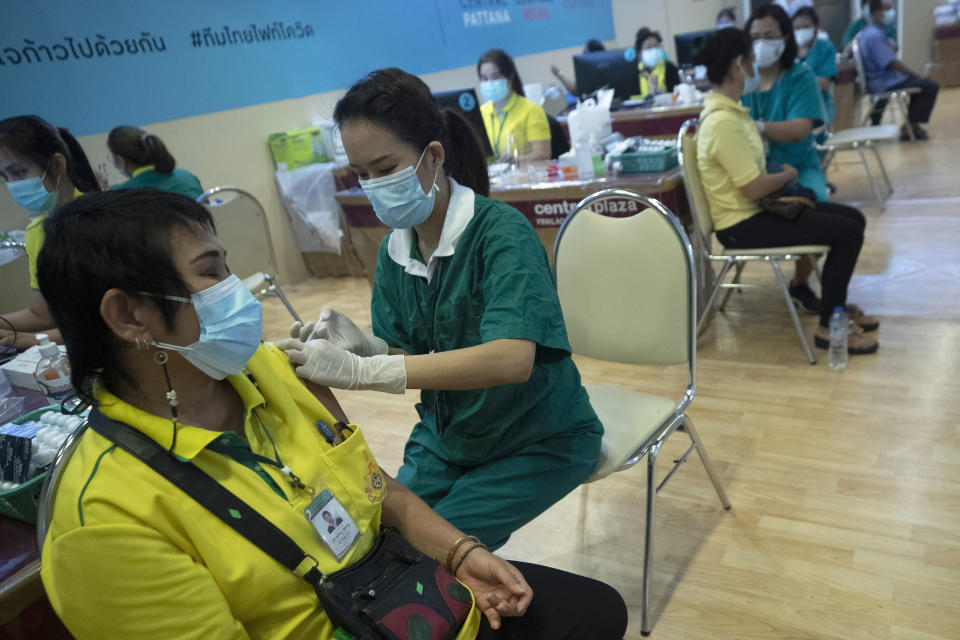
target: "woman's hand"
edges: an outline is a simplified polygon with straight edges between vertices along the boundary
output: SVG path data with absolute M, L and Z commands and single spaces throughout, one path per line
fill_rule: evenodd
M 487 618 L 492 628 L 497 630 L 500 626 L 502 617 L 518 617 L 525 613 L 533 597 L 533 592 L 519 571 L 508 562 L 482 548 L 478 548 L 469 553 L 458 570 L 456 577 L 460 580 L 473 592 L 477 607 Z
M 787 175 L 791 181 L 798 180 L 799 174 L 797 169 L 791 165 L 784 163 L 782 165 L 782 173 L 788 174 Z

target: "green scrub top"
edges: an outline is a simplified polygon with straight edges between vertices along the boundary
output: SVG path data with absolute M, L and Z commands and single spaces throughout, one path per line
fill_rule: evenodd
M 836 49 L 829 40 L 817 37 L 814 44 L 807 53 L 806 57 L 801 59 L 814 73 L 817 78 L 826 78 L 835 79 L 839 73 L 836 63 Z M 835 115 L 835 107 L 832 96 L 829 91 L 821 91 L 828 124 L 832 123 Z
M 150 187 L 169 192 L 181 194 L 196 200 L 204 191 L 197 177 L 184 169 L 175 169 L 167 175 L 151 169 L 136 174 L 126 182 L 109 187 L 112 190 L 142 188 Z
M 865 18 L 861 17 L 855 21 L 850 23 L 843 34 L 842 44 L 842 48 L 846 48 L 851 41 L 864 29 L 867 23 Z M 897 33 L 895 25 L 884 25 L 884 30 L 888 37 L 895 42 L 898 40 Z
M 779 122 L 802 118 L 812 119 L 814 129 L 824 123 L 816 77 L 808 66 L 795 63 L 791 69 L 783 71 L 769 91 L 749 93 L 743 96 L 742 103 L 749 108 L 751 118 L 768 122 Z M 820 159 L 815 147 L 813 132 L 798 143 L 779 143 L 770 141 L 769 146 L 768 162 L 793 165 L 800 174 L 799 182 L 816 192 L 819 200 L 824 201 L 828 200 L 825 177 L 820 168 Z
M 572 357 L 555 285 L 543 245 L 524 215 L 506 204 L 476 194 L 474 216 L 461 235 L 453 255 L 439 258 L 431 281 L 408 273 L 388 256 L 389 234 L 380 245 L 371 305 L 374 334 L 411 355 L 466 348 L 499 339 L 524 339 L 537 343 L 534 367 L 528 382 L 462 391 L 423 390 L 417 408 L 421 421 L 411 438 L 450 462 L 468 467 L 506 456 L 528 445 L 574 429 L 601 434 L 603 429 L 589 401 Z M 411 254 L 420 259 L 414 232 Z

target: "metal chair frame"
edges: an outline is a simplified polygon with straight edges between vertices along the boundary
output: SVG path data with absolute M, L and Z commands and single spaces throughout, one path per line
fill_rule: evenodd
M 642 587 L 641 622 L 641 633 L 646 636 L 650 635 L 649 604 L 650 581 L 653 570 L 653 556 L 654 542 L 653 529 L 656 495 L 684 462 L 692 451 L 696 450 L 725 510 L 729 510 L 731 505 L 713 467 L 704 445 L 692 422 L 685 412 L 695 396 L 696 364 L 696 278 L 694 268 L 692 245 L 676 216 L 662 203 L 643 194 L 623 189 L 607 189 L 591 195 L 580 202 L 564 221 L 558 232 L 554 247 L 554 272 L 555 276 L 562 242 L 569 225 L 582 210 L 591 209 L 593 203 L 607 198 L 630 199 L 640 204 L 639 210 L 651 209 L 668 222 L 683 247 L 686 266 L 688 320 L 687 333 L 687 350 L 688 380 L 683 399 L 677 404 L 674 412 L 652 435 L 639 445 L 629 458 L 613 472 L 628 470 L 647 457 L 647 487 L 645 507 L 646 514 Z M 692 442 L 658 485 L 656 479 L 656 466 L 658 455 L 663 444 L 676 431 L 685 432 Z
M 677 146 L 679 165 L 683 174 L 684 185 L 693 214 L 692 219 L 695 232 L 700 238 L 704 256 L 710 263 L 718 263 L 722 265 L 720 272 L 716 278 L 698 321 L 698 334 L 702 334 L 708 325 L 709 312 L 721 288 L 727 290 L 718 308 L 723 313 L 733 289 L 740 290 L 766 286 L 741 283 L 741 276 L 746 263 L 761 262 L 769 264 L 773 272 L 775 280 L 775 287 L 781 291 L 806 358 L 812 366 L 817 362 L 804 331 L 789 291 L 789 283 L 781 267 L 782 262 L 795 262 L 805 257 L 811 257 L 818 278 L 822 283 L 822 273 L 818 262 L 821 252 L 798 253 L 781 250 L 775 247 L 752 250 L 743 254 L 715 254 L 710 251 L 711 239 L 703 233 L 696 210 L 696 202 L 685 166 L 682 143 L 689 130 L 697 124 L 697 118 L 684 122 L 678 135 Z M 723 280 L 731 269 L 735 269 L 735 275 L 728 284 Z M 754 253 L 763 250 L 762 254 Z
M 880 102 L 885 101 L 889 104 L 893 104 L 899 112 L 906 127 L 911 142 L 916 142 L 916 138 L 908 119 L 910 95 L 919 93 L 921 89 L 914 87 L 876 93 L 871 93 L 867 86 L 866 74 L 858 38 L 854 38 L 851 42 L 851 50 L 857 73 L 857 85 L 861 93 L 861 98 L 867 98 L 871 107 L 860 120 L 861 126 L 865 126 L 869 120 L 874 107 Z
M 79 444 L 81 437 L 88 427 L 88 419 L 85 418 L 65 439 L 58 450 L 41 488 L 38 504 L 38 511 L 36 531 L 38 550 L 42 553 L 45 538 L 52 519 L 55 497 L 63 471 L 69 459 Z

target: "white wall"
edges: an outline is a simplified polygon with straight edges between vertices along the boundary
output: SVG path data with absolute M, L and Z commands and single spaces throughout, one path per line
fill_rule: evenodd
M 308 275 L 276 191 L 273 179 L 274 166 L 266 145 L 267 136 L 275 132 L 305 127 L 315 120 L 330 117 L 336 102 L 343 92 L 337 91 L 164 122 L 140 125 L 164 140 L 176 158 L 179 166 L 195 173 L 205 187 L 230 184 L 245 188 L 258 198 L 267 212 L 279 265 L 279 276 L 283 282 L 297 282 Z M 637 29 L 644 24 L 662 32 L 668 50 L 673 57 L 673 33 L 701 30 L 712 27 L 717 12 L 725 6 L 738 7 L 738 0 L 612 0 L 616 39 L 605 44 L 616 47 L 632 46 Z M 573 78 L 572 55 L 582 50 L 577 46 L 517 58 L 518 69 L 525 82 L 551 81 L 550 65 L 555 64 Z M 25 259 L 0 267 L 0 313 L 25 306 L 29 294 L 26 281 Z M 422 76 L 433 90 L 450 90 L 476 85 L 475 67 L 469 66 Z M 0 187 L 0 229 L 24 228 L 27 216 L 9 197 L 5 188 Z M 109 162 L 105 134 L 82 136 L 80 140 L 92 163 Z M 509 43 L 491 42 L 491 47 L 498 46 L 510 51 Z M 114 171 L 110 182 L 119 182 L 123 178 Z

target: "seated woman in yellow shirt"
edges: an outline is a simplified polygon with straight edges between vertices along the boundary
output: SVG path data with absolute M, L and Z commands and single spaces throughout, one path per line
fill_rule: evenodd
M 314 564 L 324 575 L 355 564 L 370 551 L 382 525 L 394 527 L 421 553 L 443 565 L 470 591 L 461 590 L 438 569 L 435 581 L 448 584 L 446 605 L 467 614 L 456 640 L 515 638 L 623 638 L 627 610 L 617 591 L 598 581 L 535 565 L 506 562 L 463 535 L 379 467 L 359 427 L 350 424 L 328 389 L 300 381 L 279 348 L 261 342 L 261 305 L 230 272 L 208 211 L 185 196 L 145 188 L 93 194 L 59 209 L 45 223 L 47 238 L 38 266 L 39 284 L 68 346 L 75 389 L 95 406 L 90 424 L 64 467 L 42 553 L 42 581 L 54 610 L 76 638 L 198 639 L 241 638 L 330 640 L 337 631 L 304 574 Z M 289 537 L 311 560 L 295 574 L 141 460 L 104 429 L 111 426 L 143 439 L 156 459 L 173 460 L 202 471 Z
M 639 76 L 640 97 L 643 98 L 660 93 L 669 93 L 673 91 L 675 86 L 680 83 L 680 76 L 677 66 L 668 60 L 666 52 L 662 45 L 662 38 L 659 32 L 651 30 L 647 27 L 643 27 L 636 33 L 635 47 L 639 60 L 638 64 Z
M 705 65 L 715 92 L 706 96 L 697 136 L 697 160 L 717 238 L 727 248 L 755 248 L 800 245 L 826 245 L 830 247 L 823 269 L 820 323 L 815 333 L 815 345 L 825 349 L 829 346 L 829 319 L 835 308 L 847 306 L 847 290 L 863 243 L 865 222 L 861 213 L 855 209 L 818 201 L 815 208 L 790 221 L 763 209 L 756 202 L 798 179 L 798 171 L 786 163 L 780 172 L 767 174 L 763 143 L 746 107 L 739 104 L 743 94 L 754 89 L 759 79 L 750 38 L 744 31 L 731 27 L 709 34 L 699 52 L 697 64 Z M 847 347 L 851 354 L 873 353 L 879 348 L 875 334 L 866 333 L 877 328 L 879 322 L 850 306 L 847 311 L 853 321 Z
M 491 49 L 482 55 L 477 64 L 481 93 L 485 101 L 481 106 L 481 113 L 494 155 L 500 162 L 548 160 L 550 156 L 551 138 L 550 129 L 546 114 L 542 107 L 525 98 L 523 86 L 513 60 L 507 53 L 499 49 Z
M 35 333 L 46 333 L 53 341 L 60 342 L 61 338 L 38 287 L 36 275 L 37 258 L 44 241 L 43 220 L 55 207 L 72 201 L 82 193 L 99 190 L 96 178 L 82 147 L 66 129 L 54 127 L 37 116 L 16 116 L 0 121 L 0 174 L 15 201 L 30 213 L 31 218 L 25 229 L 25 244 L 29 267 L 30 288 L 35 291 L 27 308 L 7 313 L 2 316 L 5 321 L 0 328 L 0 342 L 12 344 L 15 336 L 6 327 L 13 326 L 16 331 L 15 348 L 24 349 L 36 344 Z

